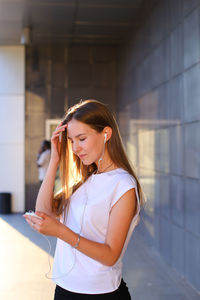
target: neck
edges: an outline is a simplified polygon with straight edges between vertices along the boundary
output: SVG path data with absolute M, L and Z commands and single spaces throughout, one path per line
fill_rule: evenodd
M 97 173 L 103 173 L 109 171 L 113 169 L 113 165 L 114 165 L 112 162 L 106 165 L 108 166 L 105 167 L 100 167 L 97 169 Z
M 99 161 L 99 160 L 95 162 L 97 166 L 97 173 L 101 173 L 106 172 L 112 170 L 116 168 L 115 164 L 114 164 L 109 156 L 107 151 L 106 150 L 103 156 L 101 161 Z

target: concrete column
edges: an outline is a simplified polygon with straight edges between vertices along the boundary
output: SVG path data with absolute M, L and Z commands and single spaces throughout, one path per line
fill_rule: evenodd
M 25 142 L 24 126 L 25 112 L 25 50 L 24 46 L 1 46 L 0 49 L 0 125 L 0 192 L 8 192 L 12 194 L 12 212 L 23 212 L 25 200 L 24 197 L 24 174 L 25 158 L 24 154 Z

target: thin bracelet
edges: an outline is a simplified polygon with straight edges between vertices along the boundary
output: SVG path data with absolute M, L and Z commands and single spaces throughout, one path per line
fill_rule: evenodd
M 77 243 L 72 247 L 76 249 L 78 246 L 80 242 L 80 234 L 78 234 L 78 238 Z

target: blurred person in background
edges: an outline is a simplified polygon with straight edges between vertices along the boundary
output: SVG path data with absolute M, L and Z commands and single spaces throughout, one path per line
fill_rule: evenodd
M 51 151 L 51 145 L 50 141 L 46 140 L 43 140 L 40 147 L 37 157 L 37 160 L 38 174 L 39 172 L 38 176 L 40 183 L 42 183 L 44 179 L 50 161 Z

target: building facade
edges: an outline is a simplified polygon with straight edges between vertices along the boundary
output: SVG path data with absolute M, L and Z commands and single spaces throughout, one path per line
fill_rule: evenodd
M 2 128 L 0 137 L 1 171 L 0 192 L 12 192 L 12 212 L 22 212 L 26 209 L 34 209 L 35 201 L 39 186 L 37 174 L 36 158 L 38 149 L 42 140 L 48 137 L 48 121 L 61 119 L 67 108 L 81 99 L 94 98 L 108 104 L 111 110 L 115 113 L 129 158 L 141 180 L 147 199 L 147 203 L 143 211 L 141 225 L 167 263 L 173 267 L 200 292 L 200 198 L 200 134 L 200 0 L 153 1 L 133 1 L 138 8 L 131 6 L 137 14 L 133 17 L 126 15 L 133 27 L 128 26 L 126 41 L 115 42 L 79 41 L 69 44 L 55 43 L 46 45 L 38 43 L 26 46 L 5 44 L 0 46 L 0 111 Z M 118 9 L 122 14 L 129 1 L 119 7 L 118 0 Z M 107 11 L 114 13 L 113 8 L 107 6 Z M 106 5 L 103 0 L 98 10 Z M 123 22 L 123 29 L 128 24 Z M 105 21 L 108 31 L 111 30 Z M 118 18 L 116 12 L 115 23 Z M 116 26 L 113 20 L 112 27 Z

